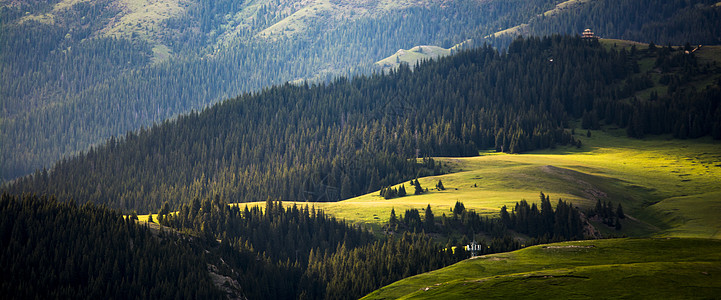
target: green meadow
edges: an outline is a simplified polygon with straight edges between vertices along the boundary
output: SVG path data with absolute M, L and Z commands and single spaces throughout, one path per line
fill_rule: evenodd
M 709 239 L 686 239 L 665 238 L 661 239 L 616 239 L 568 242 L 535 246 L 512 252 L 488 255 L 466 260 L 445 268 L 404 279 L 375 291 L 362 299 L 434 299 L 483 298 L 514 298 L 521 297 L 525 299 L 562 298 L 604 299 L 613 298 L 634 298 L 677 299 L 714 298 L 721 294 L 721 241 Z
M 565 147 L 522 154 L 486 152 L 475 157 L 461 158 L 435 158 L 452 170 L 450 174 L 419 178 L 421 185 L 428 189 L 428 193 L 385 200 L 378 191 L 343 201 L 330 203 L 310 203 L 285 201 L 286 205 L 307 205 L 322 209 L 329 214 L 353 223 L 371 224 L 375 227 L 388 221 L 392 208 L 398 215 L 411 208 L 423 209 L 429 204 L 436 216 L 449 212 L 456 201 L 462 201 L 466 207 L 490 216 L 496 216 L 503 205 L 510 206 L 523 199 L 536 202 L 541 190 L 555 201 L 560 198 L 582 208 L 589 208 L 595 205 L 595 199 L 622 204 L 627 215 L 622 233 L 631 236 L 660 236 L 721 238 L 721 192 L 717 191 L 721 183 L 721 143 L 707 138 L 692 140 L 677 140 L 662 136 L 638 140 L 625 137 L 622 130 L 608 130 L 591 131 L 591 138 L 578 131 L 575 136 L 583 142 L 582 148 Z M 440 191 L 434 188 L 440 179 L 447 190 Z M 404 182 L 406 189 L 410 191 L 408 182 Z M 263 205 L 263 203 L 250 203 L 249 205 Z

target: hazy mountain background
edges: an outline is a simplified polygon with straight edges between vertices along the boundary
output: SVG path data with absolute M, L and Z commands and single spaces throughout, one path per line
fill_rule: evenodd
M 633 39 L 660 44 L 718 43 L 719 4 L 713 1 L 603 0 L 595 1 L 507 0 L 417 1 L 245 1 L 111 0 L 15 1 L 1 0 L 0 5 L 0 152 L 0 180 L 8 180 L 31 172 L 110 137 L 146 126 L 245 92 L 288 81 L 327 80 L 341 74 L 367 73 L 378 69 L 372 64 L 400 50 L 424 44 L 448 48 L 468 40 L 468 47 L 488 42 L 503 48 L 518 34 L 577 33 L 587 27 L 593 28 L 600 36 Z
M 550 7 L 552 1 L 183 1 L 170 0 L 152 1 L 105 0 L 94 1 L 2 1 L 0 12 L 0 94 L 2 98 L 2 179 L 7 180 L 30 172 L 109 137 L 161 121 L 192 109 L 200 109 L 219 100 L 287 81 L 308 79 L 323 80 L 342 74 L 369 72 L 373 63 L 401 49 L 420 44 L 454 45 L 475 31 L 484 34 L 516 24 Z

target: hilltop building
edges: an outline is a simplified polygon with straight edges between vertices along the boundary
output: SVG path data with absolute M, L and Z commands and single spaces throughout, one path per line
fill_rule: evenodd
M 585 29 L 582 34 L 582 38 L 585 39 L 598 39 L 598 38 L 591 29 Z

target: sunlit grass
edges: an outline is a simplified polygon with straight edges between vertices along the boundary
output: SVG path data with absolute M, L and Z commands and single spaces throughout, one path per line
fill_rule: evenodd
M 532 247 L 517 251 L 484 256 L 476 259 L 466 260 L 445 268 L 401 280 L 369 294 L 365 299 L 454 299 L 481 295 L 485 297 L 522 298 L 572 298 L 576 297 L 591 298 L 617 298 L 621 297 L 668 298 L 713 297 L 721 287 L 721 241 L 697 239 L 617 239 L 559 243 Z
M 576 135 L 583 143 L 583 148 L 565 147 L 522 154 L 487 154 L 466 158 L 436 158 L 436 160 L 450 166 L 454 173 L 418 179 L 422 186 L 430 191 L 422 195 L 412 195 L 388 200 L 381 198 L 378 191 L 344 201 L 332 203 L 297 203 L 322 209 L 329 214 L 353 223 L 369 223 L 377 226 L 386 222 L 393 207 L 398 215 L 410 208 L 424 209 L 430 203 L 435 215 L 448 214 L 456 201 L 462 201 L 467 208 L 495 217 L 503 205 L 512 205 L 521 200 L 538 201 L 539 191 L 549 194 L 554 202 L 561 198 L 583 208 L 595 206 L 595 198 L 622 204 L 627 214 L 638 221 L 630 223 L 633 228 L 627 228 L 624 233 L 642 236 L 666 229 L 659 234 L 667 236 L 719 237 L 721 196 L 717 193 L 708 193 L 718 189 L 721 182 L 721 143 L 707 138 L 692 140 L 674 140 L 663 136 L 636 140 L 601 131 L 593 131 L 590 138 L 579 130 Z M 440 192 L 434 188 L 439 179 L 447 189 Z M 408 182 L 404 182 L 407 191 L 413 192 Z M 294 203 L 285 201 L 288 206 Z

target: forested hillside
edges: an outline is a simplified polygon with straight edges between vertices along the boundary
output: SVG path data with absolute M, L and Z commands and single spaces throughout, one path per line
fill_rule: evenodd
M 183 238 L 170 234 L 158 238 L 147 228 L 139 225 L 119 213 L 91 203 L 79 206 L 72 202 L 59 202 L 53 198 L 30 196 L 17 197 L 4 194 L 0 200 L 0 266 L 3 271 L 0 275 L 0 291 L 4 297 L 13 299 L 48 298 L 219 298 L 225 295 L 214 286 L 207 269 L 201 250 Z
M 721 7 L 716 0 L 597 0 L 591 1 L 571 0 L 544 14 L 535 16 L 519 25 L 497 33 L 490 39 L 496 47 L 506 45 L 518 35 L 527 35 L 541 36 L 551 34 L 580 34 L 585 28 L 590 28 L 598 35 L 605 38 L 623 39 L 662 45 L 682 45 L 686 43 L 710 45 L 721 45 Z
M 216 194 L 241 202 L 267 199 L 329 201 L 344 199 L 414 178 L 442 172 L 443 168 L 431 159 L 412 160 L 416 157 L 475 155 L 480 148 L 514 153 L 566 144 L 582 145 L 572 137 L 569 121 L 583 119 L 583 128 L 594 128 L 602 122 L 628 128 L 629 136 L 638 137 L 648 134 L 672 133 L 678 138 L 697 137 L 711 134 L 721 139 L 718 77 L 719 67 L 709 63 L 699 64 L 692 53 L 668 47 L 641 49 L 608 49 L 597 42 L 570 37 L 517 39 L 505 53 L 484 47 L 418 66 L 414 72 L 405 67 L 389 74 L 340 79 L 328 84 L 283 85 L 238 97 L 198 113 L 192 113 L 147 129 L 130 133 L 120 140 L 114 139 L 79 156 L 59 162 L 53 169 L 20 179 L 5 189 L 14 193 L 31 191 L 54 194 L 63 199 L 76 198 L 124 209 L 155 212 L 167 199 L 172 209 L 191 200 Z M 697 87 L 692 81 L 699 78 L 714 78 L 710 85 Z M 639 61 L 650 72 L 641 72 Z
M 515 24 L 547 9 L 553 0 L 433 1 L 299 1 L 294 0 L 202 1 L 178 1 L 174 0 L 142 1 L 111 0 L 89 1 L 54 0 L 50 1 L 0 1 L 0 162 L 0 182 L 19 177 L 109 138 L 203 107 L 221 100 L 272 85 L 305 78 L 325 80 L 338 74 L 367 73 L 375 62 L 402 48 L 406 49 L 418 44 L 452 45 L 467 39 L 467 32 L 486 34 Z
M 443 267 L 467 257 L 465 251 L 447 251 L 424 234 L 407 234 L 377 238 L 371 233 L 325 215 L 322 211 L 306 207 L 284 207 L 282 203 L 268 202 L 265 209 L 232 206 L 216 197 L 183 205 L 177 214 L 163 214 L 158 217 L 160 223 L 174 228 L 140 225 L 133 218 L 93 204 L 78 206 L 73 202 L 64 202 L 33 196 L 17 197 L 3 194 L 0 200 L 0 212 L 3 217 L 0 227 L 0 265 L 3 269 L 0 290 L 6 298 L 149 298 L 166 299 L 189 298 L 216 299 L 355 299 L 382 286 L 403 278 Z
M 162 214 L 158 217 L 160 223 L 213 241 L 217 238 L 223 239 L 213 253 L 221 257 L 243 289 L 243 295 L 251 299 L 356 299 L 369 292 L 399 279 L 439 268 L 464 259 L 466 255 L 465 251 L 450 252 L 424 234 L 408 233 L 401 235 L 376 238 L 369 232 L 337 220 L 312 207 L 286 207 L 280 202 L 267 201 L 265 208 L 230 206 L 223 200 L 218 197 L 183 205 L 178 213 Z

